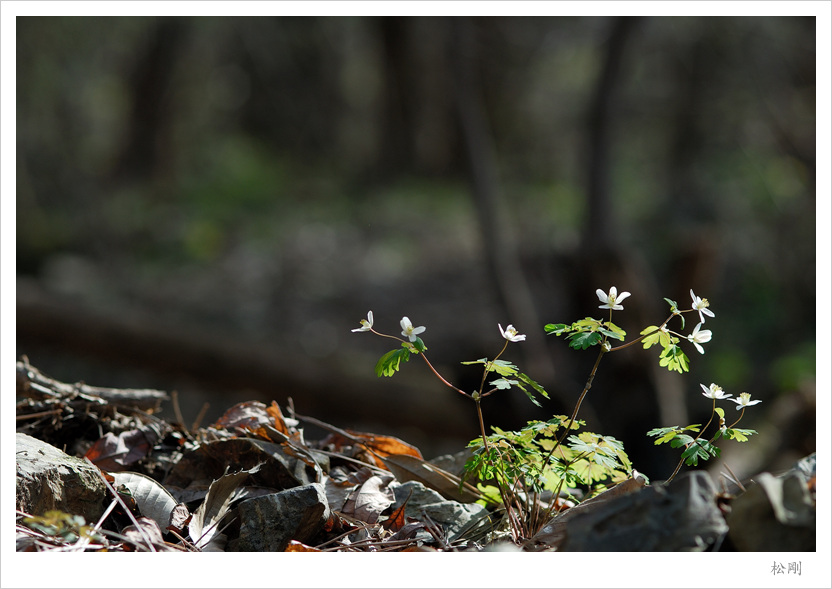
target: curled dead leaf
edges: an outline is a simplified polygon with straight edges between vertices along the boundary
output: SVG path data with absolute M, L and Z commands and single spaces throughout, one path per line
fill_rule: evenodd
M 463 483 L 459 477 L 421 459 L 410 455 L 391 455 L 381 459 L 400 482 L 417 481 L 438 492 L 446 498 L 464 503 L 471 503 L 483 498 L 477 489 L 468 483 Z

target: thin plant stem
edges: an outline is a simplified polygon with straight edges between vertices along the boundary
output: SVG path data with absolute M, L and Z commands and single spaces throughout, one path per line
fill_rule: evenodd
M 642 341 L 647 337 L 663 329 L 676 314 L 677 313 L 673 313 L 657 328 L 647 333 L 642 335 L 638 338 L 632 341 L 610 349 L 611 352 L 615 351 L 619 351 L 627 348 Z
M 598 356 L 582 392 L 577 402 L 566 428 L 547 455 L 543 462 L 542 469 L 547 467 L 554 453 L 562 444 L 571 429 L 572 425 L 577 417 L 581 405 L 585 397 L 590 389 L 602 357 L 606 352 L 606 348 L 602 345 Z
M 423 352 L 419 354 L 437 378 L 447 386 L 464 396 L 471 398 L 472 396 L 454 385 L 445 379 L 433 366 L 427 358 Z
M 486 362 L 484 367 L 482 380 L 480 386 L 479 391 L 480 397 L 482 394 L 489 369 L 489 365 L 495 363 L 504 352 L 507 348 L 508 340 L 506 340 L 502 349 L 493 360 Z
M 744 414 L 745 408 L 746 407 L 742 407 L 740 415 L 736 421 L 730 426 L 726 429 L 733 429 L 733 428 L 742 418 Z
M 713 399 L 713 404 L 712 413 L 710 418 L 706 425 L 698 431 L 697 435 L 691 443 L 691 444 L 695 444 L 702 434 L 708 427 L 713 420 L 713 416 L 715 415 L 716 399 Z M 665 481 L 665 485 L 669 484 L 678 473 L 683 465 L 685 460 L 684 456 L 683 456 L 671 476 Z
M 563 441 L 570 430 L 573 424 L 576 419 L 581 405 L 589 390 L 590 390 L 599 365 L 602 358 L 607 351 L 602 344 L 602 346 L 598 356 L 582 392 L 578 400 L 565 430 L 561 437 L 553 448 L 549 455 L 551 455 L 554 451 Z

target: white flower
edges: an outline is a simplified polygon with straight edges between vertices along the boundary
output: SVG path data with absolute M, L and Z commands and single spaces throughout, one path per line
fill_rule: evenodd
M 502 336 L 507 340 L 511 342 L 518 342 L 526 340 L 526 335 L 518 334 L 516 329 L 510 323 L 504 331 L 499 323 L 498 327 Z
M 703 384 L 699 384 L 704 391 L 703 396 L 717 400 L 730 398 L 731 395 L 724 393 L 723 389 L 719 386 L 714 383 L 711 383 L 710 387 L 707 387 Z
M 423 326 L 417 327 L 414 328 L 409 318 L 405 316 L 402 319 L 400 323 L 403 330 L 402 335 L 409 338 L 410 341 L 413 342 L 417 340 L 417 335 L 425 331 L 427 329 Z
M 749 393 L 743 391 L 738 399 L 730 399 L 738 404 L 736 410 L 744 409 L 745 407 L 754 405 L 761 402 L 761 400 L 756 400 L 752 401 Z
M 622 310 L 623 306 L 619 303 L 631 295 L 631 293 L 624 291 L 619 295 L 615 286 L 612 286 L 608 294 L 603 292 L 601 289 L 597 289 L 596 293 L 600 301 L 605 303 L 598 308 L 608 308 L 614 310 Z
M 703 314 L 711 317 L 715 316 L 713 312 L 708 309 L 709 303 L 707 299 L 703 299 L 695 295 L 691 288 L 690 292 L 692 299 L 692 309 L 697 310 L 699 313 L 701 323 L 704 323 L 705 321 Z
M 368 313 L 367 319 L 361 319 L 360 323 L 362 327 L 351 330 L 353 332 L 362 332 L 371 330 L 373 323 L 373 314 L 371 310 Z
M 698 323 L 691 334 L 686 338 L 692 343 L 701 354 L 704 354 L 704 350 L 700 344 L 709 342 L 712 337 L 712 332 L 709 330 L 705 330 L 699 331 L 703 323 Z

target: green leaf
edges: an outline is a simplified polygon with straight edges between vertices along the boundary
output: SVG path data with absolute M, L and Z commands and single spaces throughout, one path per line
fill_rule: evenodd
M 707 461 L 711 456 L 715 457 L 719 457 L 720 449 L 712 444 L 708 441 L 703 439 L 698 439 L 693 443 L 682 453 L 682 457 L 688 466 L 696 466 L 700 457 L 703 461 Z
M 382 356 L 376 365 L 375 370 L 378 377 L 385 376 L 389 377 L 399 370 L 401 362 L 407 362 L 410 356 L 410 352 L 406 348 L 402 347 L 402 348 L 390 351 Z
M 654 442 L 655 445 L 659 445 L 663 443 L 667 443 L 677 437 L 681 433 L 675 430 L 665 434 Z
M 742 429 L 736 428 L 734 429 L 725 429 L 724 436 L 728 439 L 732 439 L 738 442 L 744 442 L 748 441 L 748 436 L 752 435 L 757 433 L 756 430 Z
M 626 336 L 626 332 L 621 328 L 610 321 L 605 322 L 606 329 L 602 328 L 598 328 L 600 332 L 610 337 L 623 341 Z
M 694 442 L 694 438 L 689 435 L 680 433 L 671 440 L 671 447 L 677 448 L 683 446 L 688 446 Z
M 489 361 L 487 358 L 484 358 L 473 361 L 460 362 L 464 365 L 484 364 L 487 372 L 495 372 L 502 376 L 515 376 L 517 373 L 517 366 L 508 361 L 504 360 Z
M 684 427 L 674 426 L 675 427 L 656 428 L 647 432 L 648 436 L 659 438 L 653 443 L 656 445 L 669 442 L 684 432 L 690 430 L 696 430 L 697 432 L 701 424 L 695 424 Z M 677 447 L 683 443 L 689 443 L 693 440 L 690 436 L 686 436 L 686 441 L 675 445 L 671 444 L 673 447 Z
M 503 390 L 510 389 L 514 385 L 518 384 L 519 381 L 502 378 L 493 381 L 492 380 L 490 384 L 494 386 L 498 389 Z
M 639 335 L 645 336 L 642 342 L 644 349 L 648 349 L 654 345 L 660 342 L 660 338 L 663 333 L 658 326 L 649 326 L 641 331 Z
M 619 476 L 623 473 L 619 469 L 628 470 L 630 462 L 623 450 L 623 445 L 617 439 L 607 436 L 602 436 L 589 432 L 584 432 L 576 436 L 572 435 L 568 437 L 569 448 L 575 452 L 584 455 L 573 464 L 576 472 L 586 483 Z
M 421 353 L 425 352 L 427 349 L 422 339 L 417 336 L 414 342 L 412 342 L 413 347 L 415 348 L 417 352 Z
M 548 400 L 549 396 L 547 391 L 538 383 L 532 379 L 527 375 L 523 373 L 517 373 L 517 377 L 524 383 L 528 385 L 534 389 L 538 393 Z
M 670 308 L 671 312 L 676 313 L 678 310 L 678 306 L 676 302 L 668 298 L 664 298 L 664 299 L 670 306 Z
M 517 366 L 506 360 L 496 360 L 487 363 L 486 367 L 489 372 L 495 372 L 503 376 L 512 376 L 517 374 Z
M 689 360 L 680 347 L 675 344 L 668 345 L 670 346 L 665 347 L 660 357 L 660 366 L 666 367 L 671 371 L 675 370 L 681 373 L 687 372 L 689 369 Z
M 525 387 L 519 382 L 515 381 L 515 383 L 526 395 L 531 402 L 537 406 L 541 408 L 539 401 L 535 398 L 533 393 L 529 389 Z
M 569 346 L 574 349 L 586 349 L 593 345 L 599 344 L 602 339 L 601 333 L 589 332 L 579 332 L 569 336 L 570 342 Z
M 724 419 L 725 415 L 724 416 L 724 411 L 723 409 L 719 407 L 715 407 L 714 410 L 719 416 L 722 419 Z
M 564 331 L 568 331 L 570 327 L 565 324 L 548 324 L 544 326 L 544 330 L 547 335 L 561 335 Z
M 599 328 L 599 333 L 611 338 L 620 340 L 624 341 L 624 336 L 620 335 L 620 334 L 609 330 L 604 328 Z

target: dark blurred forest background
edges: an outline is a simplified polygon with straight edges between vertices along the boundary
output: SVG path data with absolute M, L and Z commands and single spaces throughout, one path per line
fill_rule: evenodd
M 764 402 L 746 411 L 742 426 L 761 432 L 744 445 L 725 443 L 722 457 L 739 476 L 782 467 L 815 450 L 815 19 L 786 17 L 459 17 L 277 17 L 273 18 L 17 17 L 17 353 L 54 378 L 100 386 L 176 389 L 187 422 L 208 402 L 207 425 L 239 400 L 272 400 L 337 426 L 402 437 L 430 456 L 458 450 L 479 433 L 474 407 L 435 379 L 420 360 L 412 359 L 393 379 L 375 377 L 374 364 L 391 344 L 368 333 L 350 333 L 372 309 L 378 330 L 398 335 L 402 315 L 425 327 L 428 357 L 445 376 L 468 391 L 477 388 L 482 373 L 459 362 L 495 355 L 503 345 L 497 323 L 529 335 L 503 355 L 545 386 L 552 396 L 538 410 L 517 390 L 485 399 L 486 420 L 506 430 L 573 409 L 597 352 L 578 352 L 543 332 L 543 324 L 604 316 L 594 291 L 612 286 L 633 293 L 614 318 L 632 336 L 669 315 L 664 296 L 689 309 L 691 288 L 711 302 L 713 339 L 702 356 L 688 345 L 692 373 L 682 376 L 658 367 L 658 352 L 636 346 L 604 358 L 582 412 L 590 429 L 622 440 L 637 468 L 652 477 L 668 477 L 679 451 L 653 445 L 644 433 L 654 427 L 705 422 L 711 409 L 698 384 L 716 382 L 732 395 L 747 391 Z

